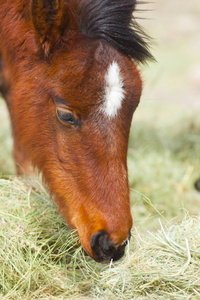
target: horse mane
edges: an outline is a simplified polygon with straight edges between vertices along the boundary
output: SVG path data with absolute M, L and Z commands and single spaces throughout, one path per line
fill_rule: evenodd
M 139 62 L 144 63 L 148 59 L 153 59 L 153 57 L 150 53 L 148 43 L 147 44 L 148 37 L 137 23 L 135 19 L 132 15 L 135 10 L 136 0 L 82 0 L 80 5 L 79 16 L 80 29 L 83 34 L 92 38 L 106 41 L 119 51 L 129 56 L 135 60 Z

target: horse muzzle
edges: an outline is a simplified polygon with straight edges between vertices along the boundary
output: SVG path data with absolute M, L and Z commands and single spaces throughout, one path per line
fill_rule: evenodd
M 112 241 L 109 238 L 108 234 L 105 230 L 101 230 L 92 235 L 91 240 L 91 248 L 94 253 L 97 257 L 93 257 L 95 261 L 100 262 L 109 261 L 111 260 L 116 261 L 120 259 L 124 254 L 126 245 L 127 245 L 131 237 L 130 231 L 127 239 L 123 244 L 118 246 L 114 245 Z

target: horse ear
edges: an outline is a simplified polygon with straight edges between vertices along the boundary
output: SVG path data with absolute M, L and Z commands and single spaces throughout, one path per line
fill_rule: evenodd
M 64 4 L 64 0 L 32 0 L 31 7 L 31 16 L 37 42 L 40 44 L 46 56 L 48 56 L 51 50 L 60 39 L 64 31 L 69 25 L 71 22 L 72 14 L 68 7 Z

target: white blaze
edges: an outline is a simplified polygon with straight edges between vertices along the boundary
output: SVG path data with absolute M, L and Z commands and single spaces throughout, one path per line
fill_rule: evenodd
M 123 80 L 120 72 L 120 68 L 117 62 L 113 61 L 109 66 L 107 72 L 105 76 L 106 85 L 105 92 L 105 101 L 103 105 L 103 109 L 106 114 L 109 118 L 115 118 L 117 114 L 122 105 L 122 102 L 125 96 L 125 92 L 123 86 Z

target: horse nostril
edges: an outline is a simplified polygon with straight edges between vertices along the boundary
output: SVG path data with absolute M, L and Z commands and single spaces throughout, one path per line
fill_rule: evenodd
M 98 255 L 98 258 L 94 260 L 101 261 L 109 260 L 112 256 L 115 250 L 115 249 L 112 243 L 109 239 L 107 232 L 105 230 L 101 230 L 94 234 L 93 235 L 91 239 L 91 247 L 94 253 Z
M 93 251 L 93 252 L 99 257 L 94 259 L 99 262 L 106 261 L 108 261 L 112 259 L 115 261 L 121 258 L 124 254 L 125 246 L 127 245 L 127 241 L 122 245 L 116 248 L 113 244 L 109 239 L 109 237 L 106 231 L 105 230 L 101 230 L 94 234 L 93 235 L 91 239 L 91 247 Z M 130 238 L 130 233 L 128 239 L 129 240 Z

